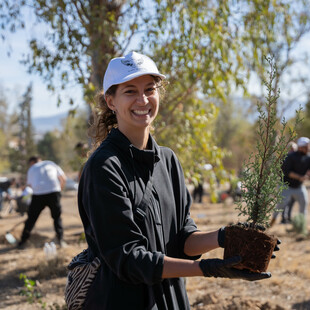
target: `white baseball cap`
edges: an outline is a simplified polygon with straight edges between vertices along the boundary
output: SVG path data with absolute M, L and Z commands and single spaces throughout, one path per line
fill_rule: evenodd
M 308 145 L 310 141 L 310 139 L 306 137 L 302 137 L 298 139 L 297 142 L 298 147 L 301 147 L 308 146 Z
M 113 85 L 120 84 L 126 82 L 143 75 L 151 75 L 158 76 L 163 79 L 166 79 L 165 75 L 159 73 L 158 69 L 156 65 L 153 60 L 146 56 L 133 51 L 126 55 L 122 57 L 113 58 L 109 63 L 106 71 L 104 76 L 103 85 L 104 94 Z

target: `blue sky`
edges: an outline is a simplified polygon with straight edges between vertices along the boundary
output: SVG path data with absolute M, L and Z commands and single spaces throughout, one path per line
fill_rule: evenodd
M 29 40 L 34 36 L 41 36 L 44 34 L 44 30 L 40 24 L 40 27 L 29 27 L 25 30 L 21 30 L 13 34 L 9 34 L 4 42 L 0 40 L 0 90 L 2 90 L 9 104 L 9 111 L 11 112 L 17 105 L 20 101 L 22 96 L 26 91 L 27 87 L 32 81 L 32 95 L 33 99 L 32 104 L 32 113 L 33 117 L 50 116 L 66 112 L 73 108 L 68 102 L 69 100 L 69 95 L 74 97 L 76 103 L 80 108 L 85 106 L 82 99 L 82 91 L 79 85 L 65 91 L 62 91 L 61 94 L 64 99 L 62 105 L 57 108 L 57 94 L 52 94 L 47 88 L 40 76 L 33 74 L 28 74 L 26 66 L 20 63 L 20 61 L 24 55 L 26 55 L 29 50 L 28 45 Z M 10 52 L 10 56 L 8 56 L 8 52 Z
M 31 75 L 26 72 L 26 67 L 19 63 L 20 56 L 18 51 L 13 51 L 11 57 L 8 57 L 5 52 L 2 45 L 0 48 L 0 88 L 2 88 L 9 105 L 9 111 L 12 111 L 20 101 L 22 96 L 26 91 L 28 86 L 32 81 L 32 113 L 33 117 L 48 116 L 58 114 L 69 111 L 72 107 L 67 102 L 63 102 L 60 107 L 57 107 L 57 95 L 52 93 L 47 90 L 46 86 L 40 77 L 35 75 Z M 69 93 L 75 93 L 79 106 L 83 105 L 82 100 L 82 93 L 80 87 L 75 88 L 62 93 L 68 98 Z

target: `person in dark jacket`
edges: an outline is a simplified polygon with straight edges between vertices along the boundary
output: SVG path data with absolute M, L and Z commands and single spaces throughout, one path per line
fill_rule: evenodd
M 303 185 L 304 181 L 309 179 L 310 161 L 310 156 L 308 155 L 310 139 L 306 137 L 300 137 L 297 141 L 297 151 L 289 153 L 285 159 L 282 166 L 283 176 L 284 174 L 283 180 L 289 186 L 283 190 L 282 195 L 282 201 L 276 208 L 277 211 L 274 212 L 270 224 L 271 227 L 275 224 L 277 216 L 280 211 L 285 209 L 289 204 L 292 199 L 298 202 L 299 206 L 299 212 L 306 217 L 307 214 L 308 196 L 307 190 L 304 184 Z
M 161 87 L 166 76 L 159 73 L 155 64 L 149 57 L 132 51 L 127 56 L 111 59 L 104 77 L 103 90 L 99 95 L 97 109 L 91 130 L 94 141 L 94 150 L 84 167 L 79 184 L 78 201 L 80 216 L 82 220 L 88 245 L 88 258 L 90 262 L 96 257 L 100 258 L 101 265 L 88 291 L 83 309 L 125 309 L 129 310 L 150 309 L 190 309 L 183 277 L 198 276 L 236 278 L 253 281 L 271 277 L 270 273 L 252 273 L 231 268 L 242 260 L 239 256 L 228 259 L 199 259 L 201 254 L 224 245 L 225 228 L 210 232 L 199 232 L 190 214 L 191 197 L 185 185 L 183 171 L 177 158 L 171 149 L 158 145 L 150 133 L 150 128 L 158 112 Z
M 281 222 L 282 224 L 291 223 L 292 217 L 291 219 L 292 210 L 295 200 L 292 196 L 287 206 L 284 207 L 282 213 L 282 217 Z M 297 143 L 296 143 L 292 141 L 292 142 L 289 143 L 289 147 L 288 154 L 292 153 L 297 151 L 298 149 Z

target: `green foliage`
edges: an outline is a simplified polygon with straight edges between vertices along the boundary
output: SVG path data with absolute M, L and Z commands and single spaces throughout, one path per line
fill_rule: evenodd
M 78 171 L 85 160 L 85 157 L 81 158 L 79 154 L 75 151 L 75 147 L 78 142 L 82 142 L 87 144 L 87 114 L 84 109 L 80 110 L 76 110 L 74 115 L 70 114 L 64 119 L 62 121 L 62 127 L 54 131 L 45 133 L 42 139 L 37 142 L 37 149 L 42 158 L 53 161 L 60 165 L 64 169 L 68 171 Z
M 247 159 L 249 154 L 253 151 L 253 145 L 256 140 L 255 133 L 255 127 L 248 119 L 249 110 L 244 107 L 243 100 L 240 104 L 230 97 L 226 103 L 222 101 L 216 102 L 219 112 L 219 114 L 216 120 L 216 125 L 215 132 L 219 147 L 226 151 L 228 156 L 223 158 L 223 167 L 232 173 L 239 175 L 242 170 L 242 164 Z
M 75 147 L 76 147 L 77 143 L 82 143 L 88 146 L 87 127 L 87 113 L 83 108 L 74 115 L 69 115 L 62 125 L 64 129 L 61 135 L 59 143 L 60 146 L 63 151 L 60 155 L 61 159 L 61 165 L 68 170 L 79 171 L 86 160 L 85 154 L 80 154 Z M 86 154 L 88 150 L 86 148 L 85 152 Z
M 24 286 L 24 288 L 20 291 L 20 295 L 26 296 L 27 298 L 27 302 L 31 304 L 35 302 L 38 302 L 42 304 L 43 309 L 45 308 L 45 304 L 43 303 L 41 299 L 42 297 L 41 293 L 36 289 L 36 283 L 35 281 L 28 278 L 25 274 L 21 273 L 19 277 L 20 280 L 23 280 Z
M 34 132 L 32 124 L 32 111 L 31 107 L 32 99 L 32 85 L 30 84 L 27 89 L 23 96 L 21 101 L 19 104 L 17 113 L 16 113 L 14 121 L 15 127 L 13 134 L 17 142 L 17 146 L 9 149 L 10 159 L 11 171 L 20 173 L 25 175 L 29 166 L 27 165 L 29 157 L 36 153 L 36 148 L 34 140 Z
M 187 174 L 199 175 L 203 172 L 191 172 L 192 167 L 198 171 L 205 161 L 214 165 L 218 171 L 209 177 L 211 181 L 222 175 L 220 162 L 226 153 L 215 145 L 213 123 L 216 116 L 213 112 L 212 98 L 220 99 L 224 102 L 233 88 L 242 87 L 246 93 L 247 83 L 251 71 L 264 72 L 263 55 L 276 53 L 279 59 L 284 55 L 283 51 L 291 51 L 296 43 L 309 29 L 309 21 L 307 5 L 303 0 L 297 0 L 292 4 L 288 1 L 272 0 L 210 1 L 195 0 L 151 1 L 119 1 L 115 0 L 103 2 L 68 0 L 43 1 L 39 0 L 6 0 L 0 6 L 4 13 L 0 15 L 0 31 L 9 29 L 14 32 L 18 27 L 23 27 L 23 8 L 27 7 L 35 14 L 36 22 L 45 24 L 46 33 L 41 41 L 34 36 L 30 42 L 31 53 L 25 57 L 24 61 L 30 72 L 38 73 L 46 82 L 50 91 L 58 91 L 57 87 L 64 88 L 79 84 L 83 87 L 86 102 L 91 104 L 94 93 L 101 88 L 104 71 L 110 59 L 125 53 L 131 48 L 152 56 L 162 72 L 166 74 L 170 83 L 169 91 L 162 105 L 156 128 L 156 135 L 162 143 L 175 149 Z M 289 66 L 292 62 L 292 58 L 282 60 L 284 65 Z M 195 125 L 200 131 L 200 135 L 195 132 Z M 169 132 L 175 126 L 174 135 Z M 191 150 L 184 152 L 187 146 Z M 61 85 L 56 85 L 57 79 Z
M 299 41 L 309 32 L 309 10 L 306 8 L 310 5 L 308 1 L 283 1 L 279 0 L 271 1 L 255 0 L 251 1 L 239 2 L 244 20 L 244 31 L 248 34 L 244 36 L 244 43 L 249 49 L 243 49 L 240 53 L 240 57 L 249 57 L 251 66 L 262 80 L 264 79 L 264 55 L 273 55 L 277 63 L 277 75 L 274 77 L 276 86 L 284 72 L 290 67 L 294 68 L 295 64 L 300 61 L 306 61 L 306 59 L 301 59 L 294 54 L 294 48 Z M 297 76 L 288 76 L 288 87 L 290 82 L 294 82 L 300 78 Z
M 215 120 L 218 112 L 214 104 L 206 102 L 194 96 L 187 98 L 183 105 L 181 102 L 176 109 L 170 113 L 171 120 L 169 120 L 169 126 L 159 114 L 155 124 L 155 135 L 159 144 L 170 146 L 178 155 L 185 173 L 186 178 L 191 179 L 193 183 L 198 182 L 203 179 L 207 180 L 210 184 L 215 186 L 216 180 L 216 176 L 223 169 L 222 162 L 224 155 L 223 151 L 216 146 L 213 134 Z M 207 164 L 211 164 L 214 169 L 210 172 L 203 167 Z M 178 122 L 177 119 L 182 119 L 182 122 Z
M 56 133 L 58 132 L 47 132 L 39 142 L 38 140 L 37 146 L 38 152 L 43 159 L 48 160 L 54 161 L 55 163 L 60 164 L 59 144 L 58 144 L 60 140 L 59 138 L 59 134 Z
M 10 160 L 9 162 L 10 157 L 9 150 L 9 143 L 11 136 L 11 132 L 9 127 L 10 121 L 8 114 L 8 103 L 0 86 L 0 173 L 4 173 L 9 171 L 10 165 Z
M 292 224 L 293 231 L 299 234 L 306 236 L 308 232 L 307 229 L 307 221 L 305 215 L 301 213 L 300 213 L 293 217 Z
M 0 173 L 7 172 L 9 169 L 10 165 L 9 158 L 10 158 L 8 150 L 7 139 L 7 135 L 0 129 L 0 169 Z
M 258 103 L 258 110 L 259 114 L 258 125 L 258 137 L 256 145 L 257 154 L 251 154 L 249 161 L 245 166 L 242 178 L 242 182 L 243 190 L 241 202 L 236 205 L 241 215 L 247 216 L 247 220 L 253 223 L 253 225 L 257 224 L 268 225 L 270 216 L 274 209 L 281 199 L 281 193 L 284 187 L 282 179 L 283 175 L 281 166 L 286 154 L 288 143 L 293 140 L 296 136 L 294 129 L 288 127 L 286 121 L 282 120 L 280 128 L 277 132 L 277 115 L 276 104 L 279 97 L 279 92 L 273 85 L 276 73 L 276 67 L 272 58 L 266 58 L 270 67 L 269 76 L 269 80 L 265 82 L 267 93 L 265 104 Z M 300 123 L 298 115 L 295 123 Z
M 309 137 L 310 135 L 310 94 L 309 94 L 305 105 L 305 109 L 301 115 L 303 120 L 302 124 L 299 125 L 296 129 L 298 136 L 303 137 L 301 136 Z
M 233 58 L 228 58 L 229 50 L 233 54 L 238 45 L 238 40 L 233 40 L 234 34 L 229 29 L 228 25 L 229 13 L 230 8 L 223 2 L 203 5 L 198 1 L 157 1 L 157 19 L 152 22 L 152 30 L 144 35 L 142 42 L 149 41 L 153 57 L 159 65 L 161 71 L 167 75 L 169 83 L 165 98 L 161 105 L 155 128 L 156 137 L 160 144 L 169 146 L 177 153 L 185 172 L 186 177 L 196 183 L 203 179 L 209 183 L 212 189 L 217 185 L 216 178 L 223 179 L 223 169 L 222 160 L 226 154 L 217 144 L 214 133 L 218 110 L 213 102 L 212 97 L 225 99 L 237 77 L 236 68 L 232 66 Z M 214 169 L 206 171 L 204 168 L 205 164 L 211 164 Z
M 86 239 L 85 232 L 82 232 L 79 237 L 78 242 L 79 244 L 83 242 L 86 242 Z
M 42 302 L 42 294 L 36 288 L 36 281 L 29 279 L 25 274 L 21 273 L 18 278 L 23 281 L 24 288 L 20 291 L 20 295 L 28 297 L 27 298 L 27 302 L 30 304 L 37 303 L 41 304 L 41 308 L 43 309 L 58 310 L 67 310 L 67 306 L 65 304 L 63 305 L 59 305 L 59 304 L 55 302 L 47 307 L 46 302 Z

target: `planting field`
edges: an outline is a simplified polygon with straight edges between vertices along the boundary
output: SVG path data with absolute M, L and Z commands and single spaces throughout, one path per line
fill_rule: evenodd
M 13 213 L 5 215 L 0 221 L 0 309 L 16 310 L 39 309 L 63 309 L 64 303 L 63 293 L 66 281 L 66 271 L 65 267 L 70 261 L 72 257 L 86 247 L 85 241 L 81 240 L 82 225 L 78 215 L 76 199 L 76 192 L 65 192 L 62 199 L 63 211 L 64 236 L 68 246 L 57 251 L 57 259 L 50 261 L 46 260 L 43 248 L 45 242 L 51 242 L 55 236 L 52 222 L 48 208 L 42 213 L 33 231 L 28 247 L 23 250 L 17 250 L 6 241 L 5 234 L 8 230 L 18 239 L 21 233 L 26 216 L 21 217 L 19 214 Z M 218 310 L 257 309 L 272 310 L 291 309 L 310 310 L 310 238 L 297 235 L 291 231 L 291 224 L 280 224 L 278 218 L 278 223 L 268 231 L 282 240 L 281 250 L 277 253 L 277 258 L 271 261 L 268 269 L 272 272 L 272 279 L 255 282 L 248 282 L 240 280 L 232 280 L 196 277 L 187 279 L 187 289 L 192 309 L 214 309 Z M 202 204 L 193 204 L 191 213 L 200 230 L 213 230 L 229 223 L 237 221 L 237 213 L 232 202 L 228 201 L 224 204 L 210 204 L 206 195 Z M 218 249 L 202 256 L 205 258 L 222 257 L 223 249 Z M 24 274 L 28 278 L 37 281 L 27 289 L 23 280 L 19 279 L 20 274 Z M 292 212 L 296 214 L 298 208 L 296 204 Z M 309 208 L 308 225 L 310 230 L 310 210 Z M 20 295 L 23 290 L 24 295 Z M 28 292 L 28 297 L 24 296 Z

